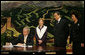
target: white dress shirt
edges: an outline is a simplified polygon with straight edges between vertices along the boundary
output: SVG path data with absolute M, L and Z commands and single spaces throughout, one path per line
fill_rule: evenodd
M 28 36 L 28 35 L 24 36 L 24 42 L 25 44 Z
M 60 21 L 62 19 L 60 18 L 57 20 L 59 24 Z

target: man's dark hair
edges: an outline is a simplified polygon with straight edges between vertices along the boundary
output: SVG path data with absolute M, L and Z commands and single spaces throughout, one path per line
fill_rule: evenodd
M 54 14 L 57 13 L 59 16 L 60 14 L 61 13 L 57 11 L 55 12 L 54 13 Z

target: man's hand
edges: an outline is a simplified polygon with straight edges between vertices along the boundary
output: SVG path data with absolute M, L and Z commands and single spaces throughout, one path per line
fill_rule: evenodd
M 39 44 L 43 43 L 42 42 L 42 40 L 38 40 Z
M 84 47 L 84 43 L 81 43 L 81 47 Z
M 6 42 L 6 46 L 8 46 L 12 45 L 12 43 Z

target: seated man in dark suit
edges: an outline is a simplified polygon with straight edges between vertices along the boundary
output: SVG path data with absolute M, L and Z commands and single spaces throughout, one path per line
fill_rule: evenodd
M 30 31 L 29 27 L 24 27 L 23 30 L 23 34 L 19 35 L 19 36 L 17 40 L 12 42 L 12 44 L 23 45 L 25 43 L 27 45 L 32 45 L 33 43 L 33 38 L 31 34 L 30 33 L 29 35 Z
M 30 31 L 30 30 L 28 26 L 27 26 L 23 28 L 23 34 L 19 35 L 19 37 L 11 42 L 13 43 L 11 44 L 16 45 L 25 45 L 23 44 L 29 45 L 33 45 L 33 37 L 30 33 L 29 35 Z

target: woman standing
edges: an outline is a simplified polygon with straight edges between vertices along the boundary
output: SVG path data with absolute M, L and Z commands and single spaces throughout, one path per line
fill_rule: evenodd
M 41 17 L 39 20 L 39 24 L 36 28 L 36 34 L 35 35 L 36 39 L 36 43 L 37 47 L 38 45 L 42 46 L 46 46 L 46 42 L 47 34 L 47 26 L 44 25 L 44 21 Z
M 73 23 L 72 21 L 71 31 L 71 35 L 70 33 L 71 38 L 70 42 L 73 41 L 73 48 L 72 46 L 73 50 L 73 54 L 80 54 L 81 41 L 81 39 L 80 32 L 81 34 L 80 29 L 80 25 L 77 15 L 74 13 L 73 12 L 71 16 L 72 16 Z

